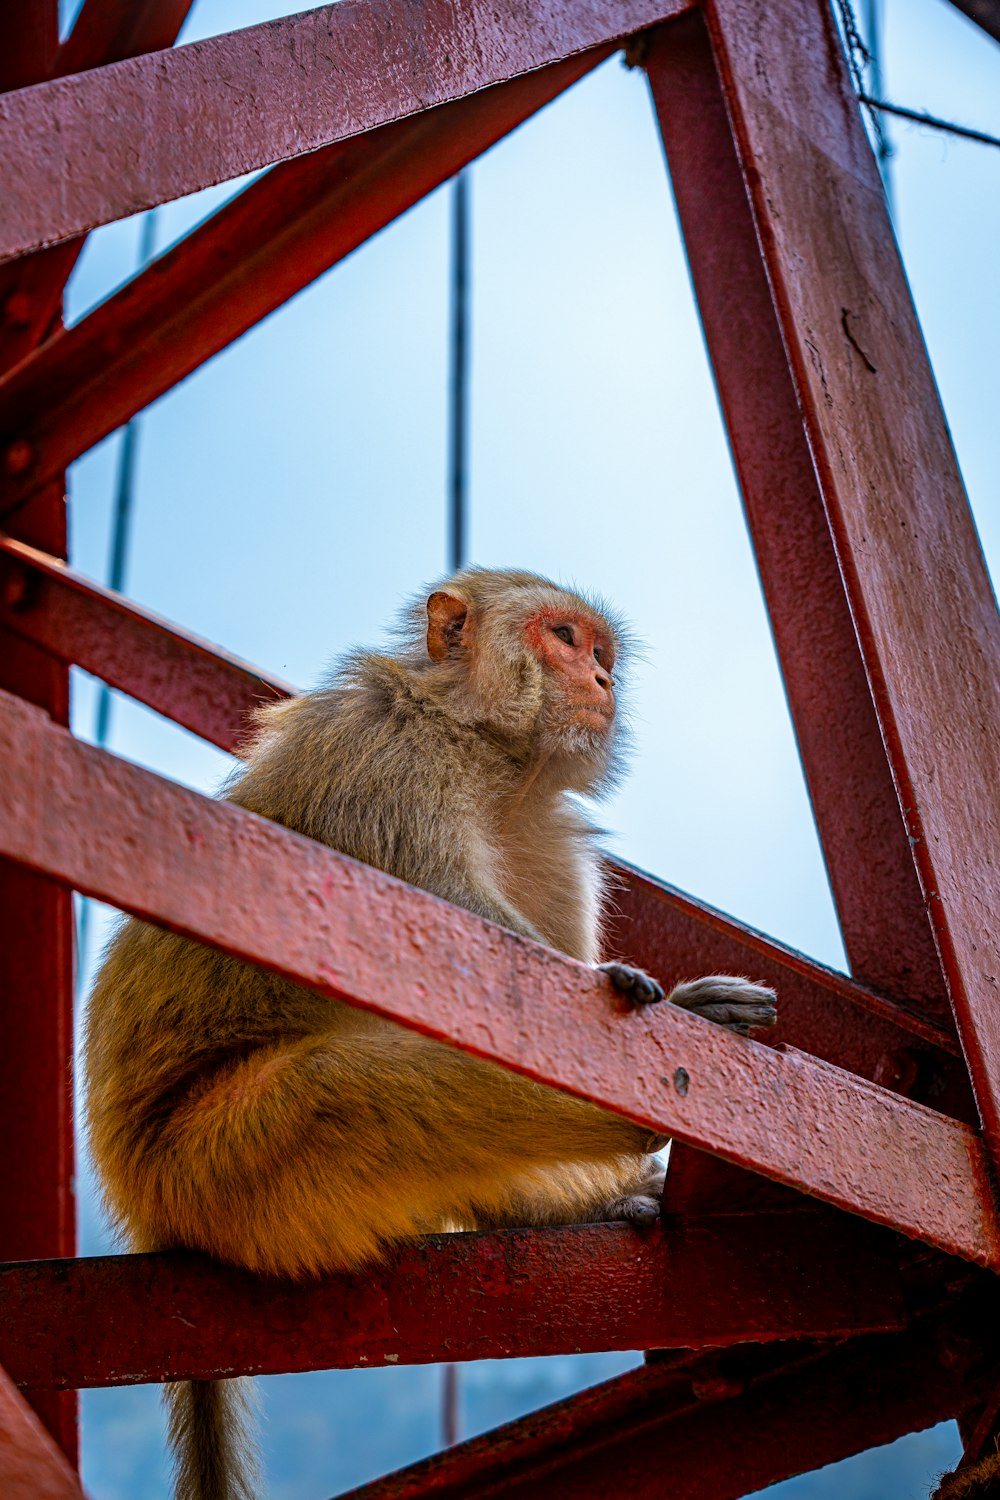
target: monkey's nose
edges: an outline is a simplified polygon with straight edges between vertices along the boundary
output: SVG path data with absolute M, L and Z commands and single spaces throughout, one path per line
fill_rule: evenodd
M 602 671 L 595 671 L 594 679 L 597 684 L 606 691 L 611 692 L 613 685 L 611 677 Z

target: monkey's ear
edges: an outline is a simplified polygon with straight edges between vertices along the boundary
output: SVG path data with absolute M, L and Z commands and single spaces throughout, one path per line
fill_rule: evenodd
M 468 603 L 459 596 L 436 590 L 427 600 L 427 650 L 432 661 L 441 662 L 462 644 L 462 635 L 468 615 Z

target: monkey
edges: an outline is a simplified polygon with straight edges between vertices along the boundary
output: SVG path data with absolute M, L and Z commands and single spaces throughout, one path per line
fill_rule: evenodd
M 623 1219 L 646 1225 L 657 1217 L 664 1173 L 655 1153 L 667 1140 L 619 1116 L 153 925 L 126 917 L 110 944 L 87 1007 L 84 1050 L 89 1145 L 110 1217 L 133 1249 L 191 1248 L 265 1275 L 302 1278 L 372 1264 L 402 1242 L 428 1232 Z M 353 653 L 322 688 L 261 710 L 245 760 L 223 791 L 230 801 L 605 972 L 611 984 L 640 1006 L 664 1000 L 662 986 L 638 969 L 601 958 L 601 927 L 610 896 L 593 826 L 576 797 L 606 793 L 620 772 L 621 720 L 617 699 L 630 636 L 606 606 L 526 571 L 466 568 L 431 590 L 404 611 L 392 651 Z M 168 1396 L 179 1500 L 251 1500 L 257 1480 L 239 1409 L 239 1381 L 177 1383 Z M 711 976 L 676 986 L 668 1001 L 742 1033 L 776 1020 L 774 991 L 735 976 Z

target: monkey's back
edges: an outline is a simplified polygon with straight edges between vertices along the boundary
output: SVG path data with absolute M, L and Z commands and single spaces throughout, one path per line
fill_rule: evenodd
M 110 1212 L 137 1247 L 195 1244 L 224 1253 L 220 1240 L 207 1237 L 204 1179 L 219 1164 L 225 1132 L 251 1142 L 261 1182 L 246 1185 L 246 1199 L 262 1200 L 267 1163 L 280 1169 L 283 1156 L 303 1153 L 303 1125 L 289 1058 L 300 1068 L 315 1040 L 365 1036 L 383 1047 L 406 1050 L 405 1031 L 203 945 L 129 918 L 113 939 L 94 987 L 86 1017 L 85 1062 L 90 1144 Z M 496 813 L 506 797 L 513 764 L 505 749 L 443 711 L 422 681 L 390 658 L 359 658 L 333 687 L 278 705 L 262 715 L 259 737 L 225 793 L 229 800 L 422 888 L 551 943 L 585 960 L 595 960 L 599 883 L 585 819 L 560 799 L 551 809 L 546 868 L 509 850 L 505 861 Z M 539 893 L 530 902 L 535 931 L 517 913 L 491 904 L 481 893 L 502 888 L 505 878 Z M 185 1134 L 196 1113 L 203 1126 L 196 1152 Z M 520 822 L 532 827 L 544 812 L 521 806 Z M 268 1078 L 268 1128 L 263 1130 L 263 1083 Z M 250 1058 L 257 1070 L 253 1087 L 246 1083 Z M 551 920 L 546 924 L 544 890 L 548 889 Z M 218 1119 L 206 1135 L 205 1119 Z

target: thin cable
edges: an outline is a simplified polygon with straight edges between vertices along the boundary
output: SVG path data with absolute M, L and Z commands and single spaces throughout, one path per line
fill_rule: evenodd
M 872 97 L 863 92 L 858 95 L 860 102 L 875 110 L 903 118 L 955 136 L 995 147 L 1000 147 L 1000 137 L 941 119 L 926 112 L 913 110 Z
M 882 0 L 865 0 L 865 24 L 869 59 L 870 95 L 881 97 L 884 86 L 881 61 L 881 10 Z M 875 116 L 878 126 L 876 133 L 876 155 L 890 217 L 893 217 L 893 190 L 891 166 L 891 159 L 894 153 L 883 123 Z
M 468 356 L 469 310 L 469 173 L 466 169 L 455 178 L 452 195 L 451 356 L 449 413 L 448 544 L 450 570 L 456 571 L 464 565 L 467 552 Z
M 846 45 L 847 60 L 855 92 L 860 101 L 867 92 L 866 75 L 873 65 L 872 53 L 862 36 L 849 0 L 836 0 Z M 876 153 L 881 163 L 883 153 L 887 150 L 880 117 L 873 109 L 869 109 L 869 119 L 872 133 L 875 139 Z
M 125 429 L 120 450 L 112 517 L 112 535 L 107 584 L 113 591 L 122 592 L 125 584 L 133 508 L 136 464 L 140 420 L 137 415 L 131 419 Z M 95 731 L 95 741 L 101 747 L 105 746 L 109 735 L 112 700 L 111 690 L 101 681 L 98 692 Z M 91 902 L 85 897 L 81 899 L 77 936 L 77 978 L 81 981 L 85 971 Z M 153 257 L 155 250 L 155 210 L 149 210 L 142 223 L 137 270 L 142 270 Z
M 140 421 L 138 414 L 130 420 L 126 426 L 121 445 L 113 510 L 111 548 L 108 573 L 108 586 L 117 593 L 124 590 L 133 510 L 135 472 Z M 111 692 L 103 681 L 100 686 L 95 733 L 96 744 L 106 745 L 110 724 Z M 155 250 L 155 210 L 149 210 L 143 220 L 139 251 L 139 271 L 153 258 Z

